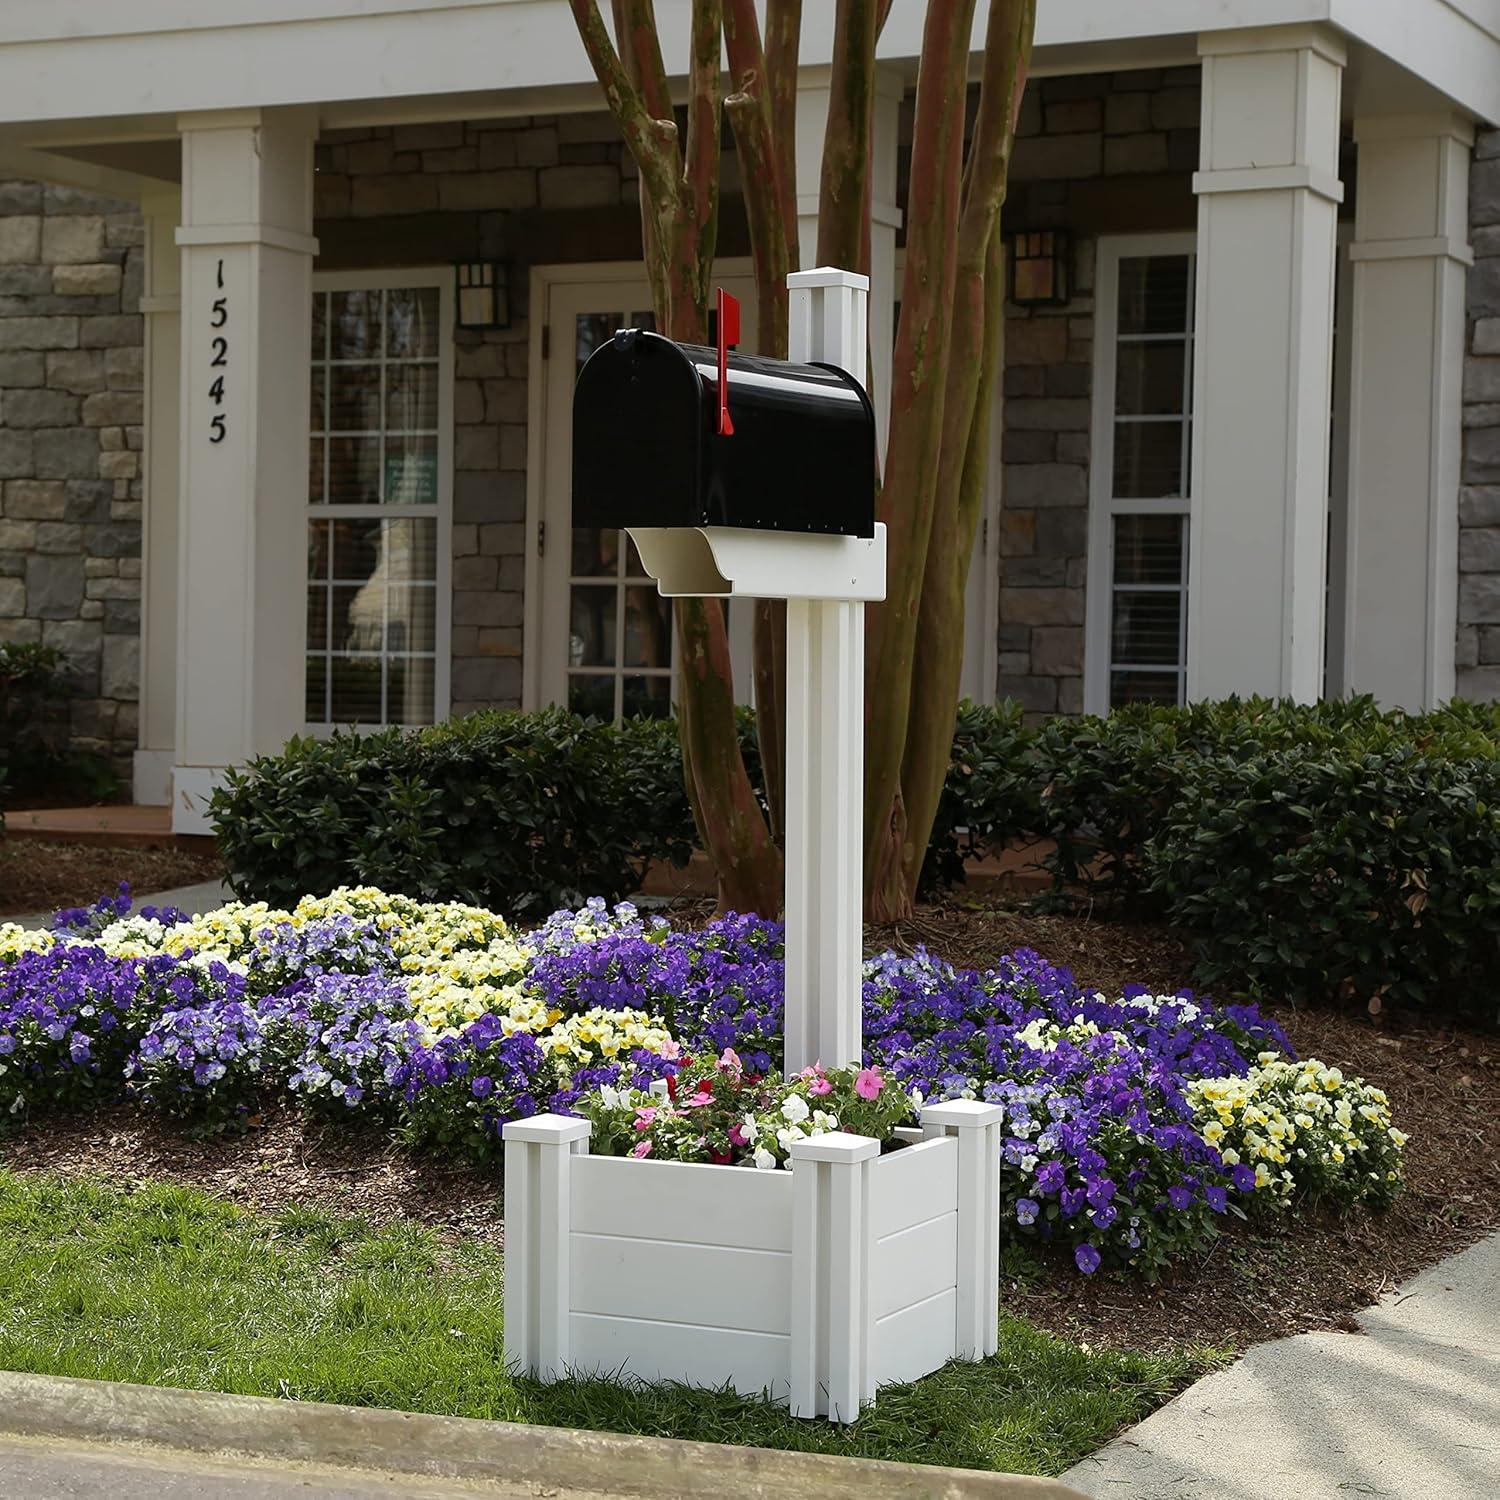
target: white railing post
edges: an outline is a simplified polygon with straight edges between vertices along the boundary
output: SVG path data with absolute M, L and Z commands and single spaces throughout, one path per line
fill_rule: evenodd
M 870 1361 L 869 1237 L 868 1233 L 870 1164 L 880 1153 L 880 1143 L 872 1138 L 837 1131 L 793 1144 L 791 1151 L 794 1173 L 790 1410 L 794 1417 L 826 1416 L 843 1424 L 857 1420 L 862 1405 L 875 1397 Z
M 505 1165 L 505 1217 L 504 1352 L 507 1369 L 546 1380 L 562 1378 L 570 1369 L 570 1277 L 571 1161 L 575 1155 L 587 1154 L 592 1125 L 584 1119 L 544 1113 L 503 1126 Z
M 792 599 L 787 606 L 786 917 L 786 1067 L 789 1074 L 820 1061 L 831 1067 L 860 1062 L 862 936 L 864 605 L 854 600 Z M 832 363 L 865 382 L 868 277 L 840 270 L 820 269 L 789 275 L 789 357 L 794 361 Z
M 995 1353 L 998 1347 L 999 1179 L 1004 1111 L 1002 1106 L 963 1099 L 926 1106 L 920 1114 L 924 1137 L 955 1136 L 958 1142 L 958 1190 L 957 1221 L 958 1248 L 955 1357 L 976 1360 Z

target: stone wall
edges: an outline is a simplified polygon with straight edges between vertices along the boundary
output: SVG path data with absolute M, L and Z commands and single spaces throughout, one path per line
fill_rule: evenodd
M 529 334 L 527 287 L 532 263 L 640 258 L 635 171 L 610 115 L 589 114 L 499 121 L 445 123 L 331 132 L 318 144 L 316 227 L 323 247 L 318 269 L 357 264 L 444 264 L 473 259 L 504 259 L 510 268 L 511 326 L 502 332 L 456 331 L 451 712 L 519 704 L 522 682 Z M 564 337 L 554 357 L 571 357 Z
M 108 757 L 127 787 L 137 735 L 141 574 L 142 327 L 138 309 L 142 276 L 143 226 L 130 206 L 69 189 L 24 182 L 0 182 L 0 642 L 39 642 L 64 651 L 74 692 L 68 711 L 72 746 Z
M 1470 182 L 1471 241 L 1476 259 L 1468 277 L 1468 334 L 1464 389 L 1462 488 L 1459 495 L 1460 551 L 1459 625 L 1457 643 L 1457 689 L 1460 696 L 1486 700 L 1500 699 L 1500 130 L 1480 134 L 1476 144 Z
M 1199 69 L 1195 67 L 1042 79 L 1027 90 L 1018 127 L 1005 219 L 1009 228 L 1067 228 L 1074 242 L 1074 292 L 1065 308 L 1028 310 L 1008 307 L 1005 332 L 1003 475 L 999 546 L 999 694 L 1019 700 L 1030 716 L 1082 711 L 1089 485 L 1095 246 L 1100 233 L 1193 228 L 1195 217 L 1190 178 L 1198 159 Z

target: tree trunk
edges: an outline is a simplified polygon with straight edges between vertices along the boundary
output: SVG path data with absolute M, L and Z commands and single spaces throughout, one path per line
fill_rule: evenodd
M 786 358 L 788 331 L 787 272 L 799 264 L 795 179 L 796 70 L 800 44 L 801 0 L 767 0 L 765 44 L 762 49 L 754 0 L 727 0 L 724 18 L 726 45 L 735 93 L 725 101 L 741 158 L 744 193 L 758 293 L 758 351 L 769 357 Z M 753 653 L 757 737 L 773 838 L 784 835 L 785 792 L 786 612 L 783 600 L 758 600 L 754 602 Z
M 719 62 L 723 20 L 721 0 L 693 0 L 685 150 L 673 114 L 651 0 L 613 0 L 619 54 L 608 36 L 595 0 L 570 0 L 579 32 L 606 97 L 640 170 L 643 244 L 659 329 L 676 340 L 704 343 L 717 224 L 721 108 Z M 780 858 L 750 784 L 739 746 L 729 653 L 722 606 L 717 600 L 679 599 L 674 611 L 679 649 L 678 710 L 686 788 L 717 879 L 720 908 L 774 915 L 781 906 Z
M 908 820 L 901 848 L 903 886 L 913 899 L 948 767 L 962 668 L 967 575 L 980 515 L 989 454 L 990 412 L 1003 338 L 1002 246 L 999 226 L 1009 159 L 1028 63 L 1036 0 L 991 0 L 979 112 L 975 122 L 960 222 L 938 488 L 919 609 L 911 711 L 902 774 L 902 798 Z
M 867 917 L 880 922 L 908 914 L 912 898 L 903 878 L 907 819 L 900 782 L 910 715 L 917 621 L 935 500 L 941 444 L 956 253 L 954 231 L 960 202 L 968 48 L 974 0 L 932 0 L 927 12 L 918 82 L 907 215 L 908 232 L 901 316 L 893 365 L 891 426 L 879 513 L 887 527 L 888 563 L 887 600 L 869 612 L 869 648 L 867 654 L 865 871 Z

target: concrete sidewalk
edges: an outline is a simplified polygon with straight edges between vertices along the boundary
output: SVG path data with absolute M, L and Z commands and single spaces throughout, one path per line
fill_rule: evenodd
M 158 907 L 174 906 L 191 916 L 196 916 L 219 907 L 235 899 L 230 887 L 224 881 L 210 881 L 150 894 L 132 893 L 135 907 L 146 905 Z M 46 928 L 50 923 L 53 913 L 47 912 L 0 918 L 0 922 L 12 923 L 25 928 Z
M 1500 1236 L 1495 1236 L 1422 1274 L 1358 1318 L 1360 1334 L 1312 1333 L 1257 1346 L 1229 1369 L 1208 1377 L 1062 1477 L 1095 1500 L 1349 1500 L 1349 1496 L 1435 1500 L 1491 1500 L 1500 1495 Z

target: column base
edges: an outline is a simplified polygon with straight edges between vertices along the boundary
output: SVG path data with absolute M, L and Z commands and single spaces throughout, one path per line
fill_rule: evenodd
M 225 768 L 175 766 L 172 770 L 172 833 L 177 834 L 213 836 L 215 830 L 208 812 L 208 803 L 214 791 L 224 783 Z
M 135 804 L 147 806 L 170 806 L 172 801 L 173 763 L 173 750 L 143 750 L 134 751 L 132 777 L 132 799 Z

